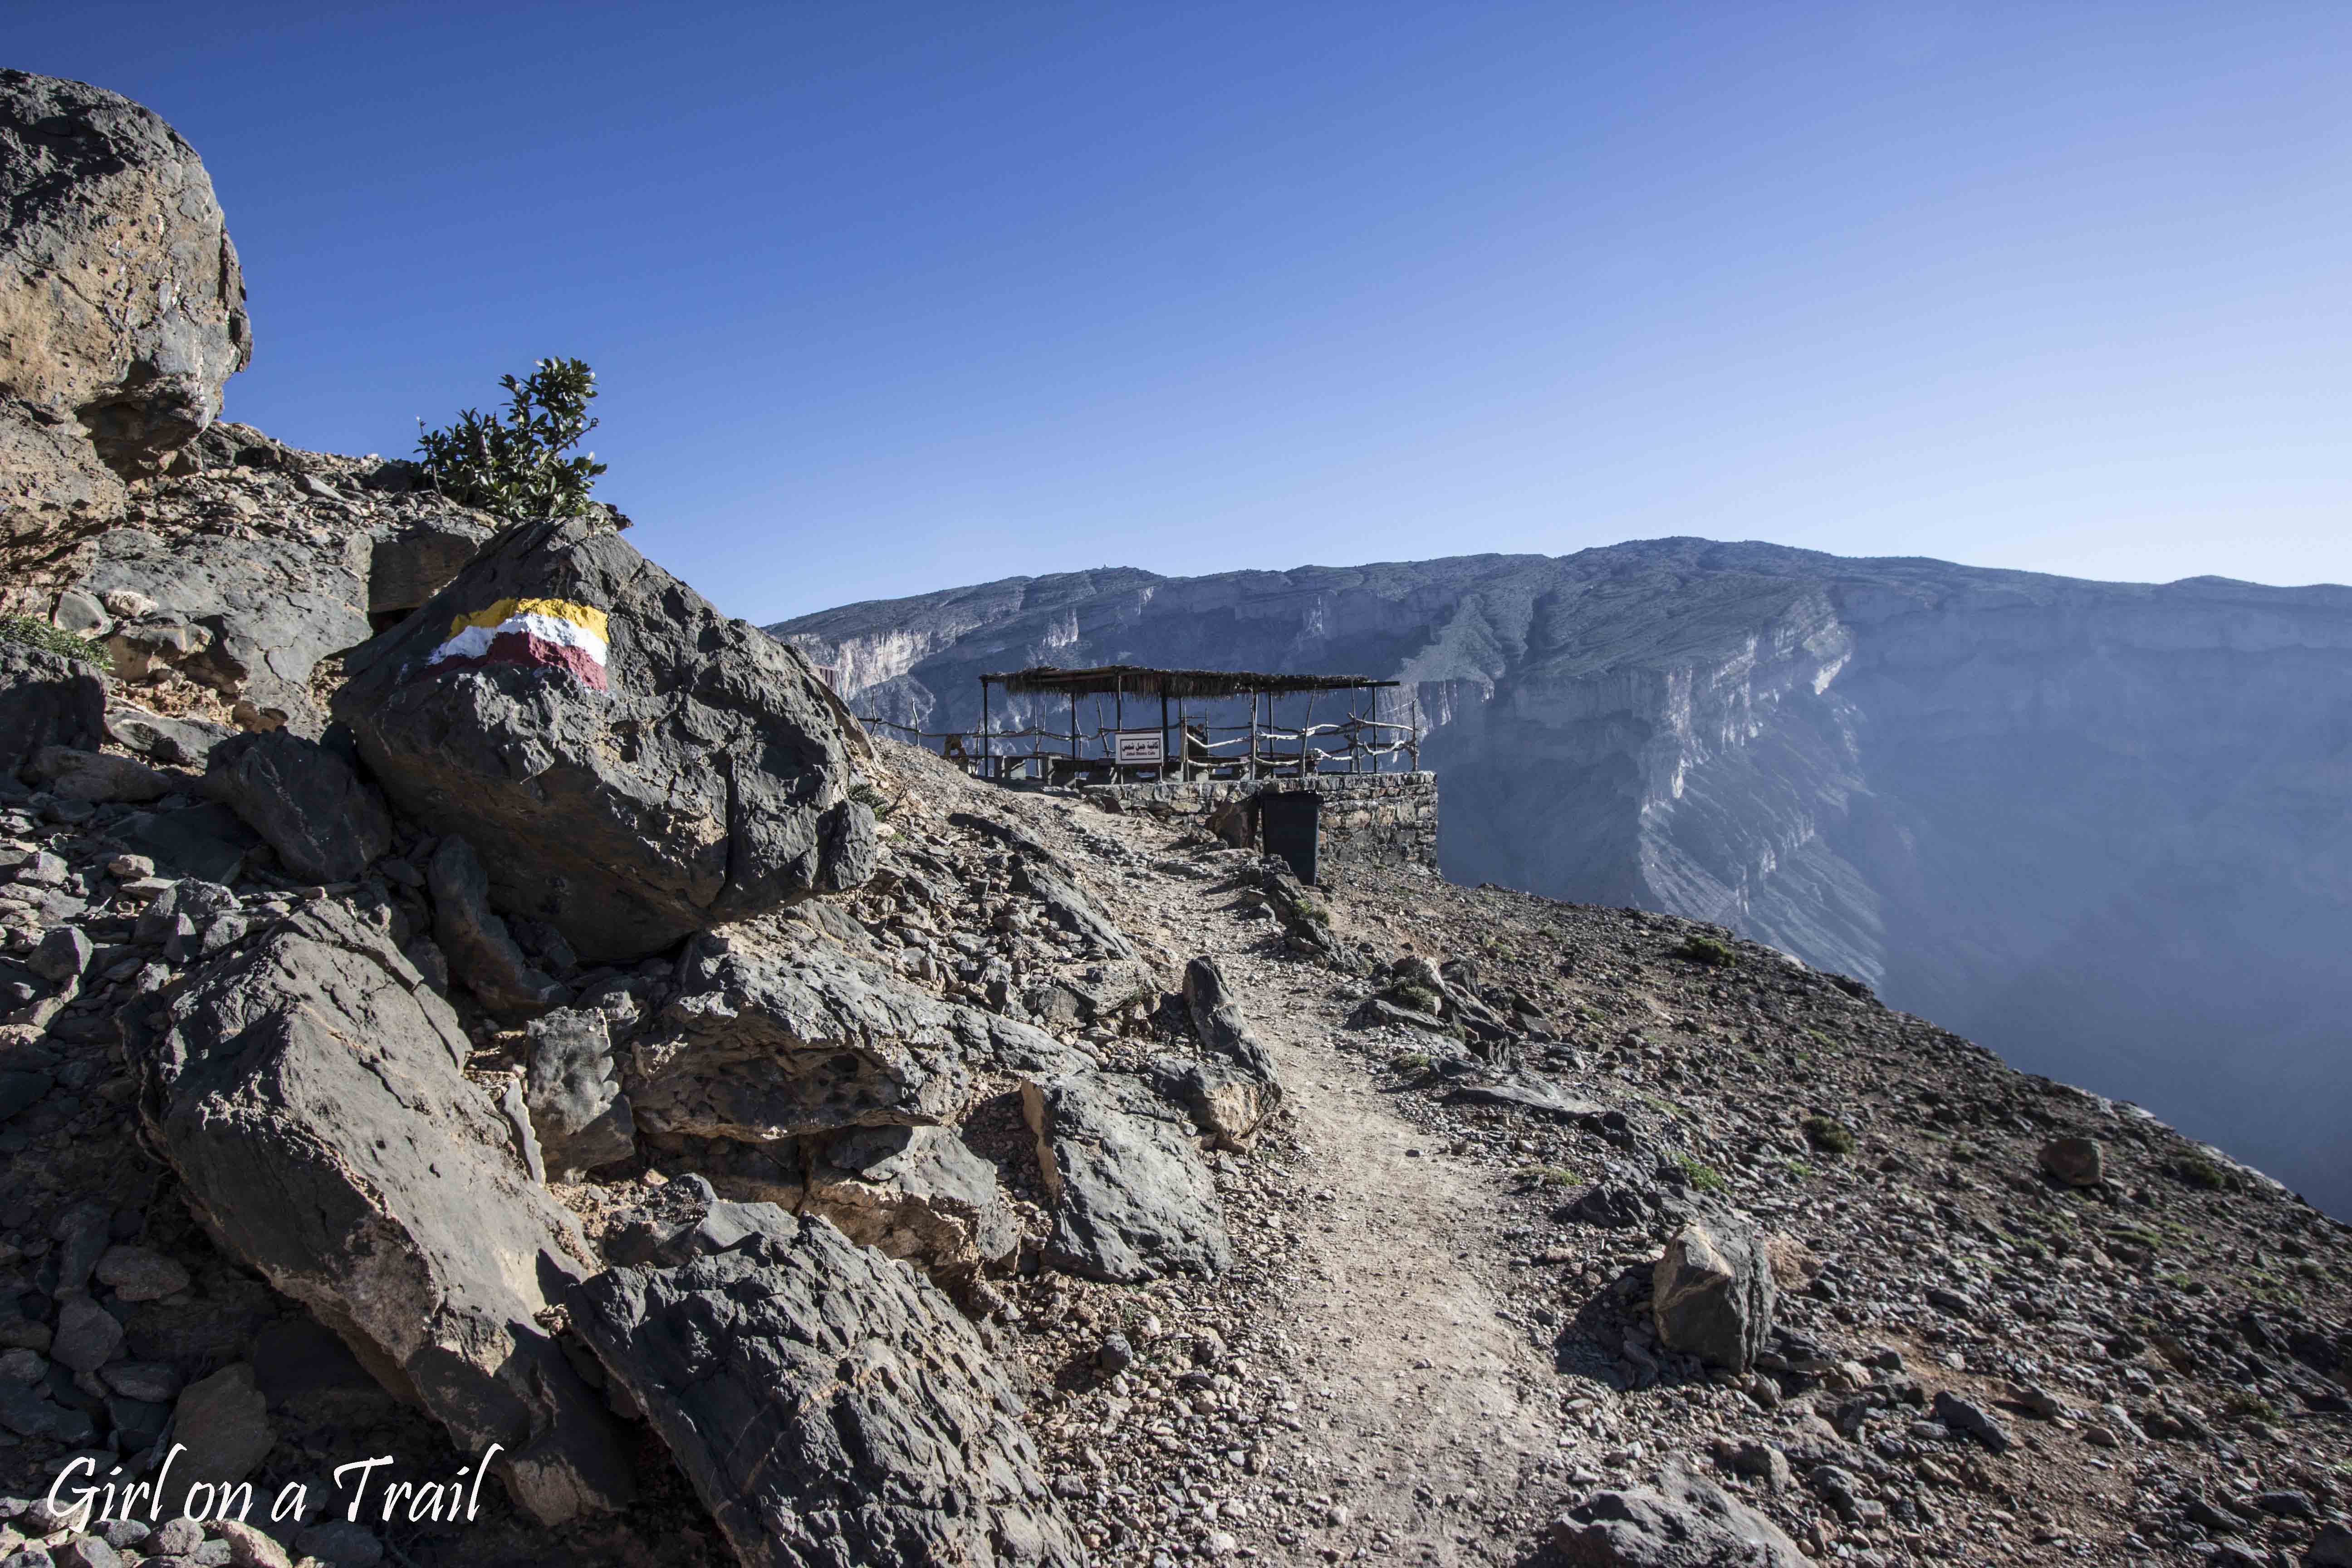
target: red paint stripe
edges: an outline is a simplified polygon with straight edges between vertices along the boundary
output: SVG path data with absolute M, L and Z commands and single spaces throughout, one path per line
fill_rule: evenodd
M 566 670 L 593 690 L 609 689 L 604 667 L 584 649 L 554 644 L 523 632 L 502 632 L 492 639 L 484 655 L 444 659 L 429 667 L 429 672 L 482 668 L 496 665 Z

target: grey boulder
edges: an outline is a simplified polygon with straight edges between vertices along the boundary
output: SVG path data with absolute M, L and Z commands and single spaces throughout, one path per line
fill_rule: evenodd
M 1068 1273 L 1129 1284 L 1176 1271 L 1210 1275 L 1225 1268 L 1231 1249 L 1214 1185 L 1193 1139 L 1191 1119 L 1159 1097 L 1143 1080 L 1127 1075 L 1071 1073 L 1022 1083 L 1024 1109 L 1051 1202 L 1054 1224 L 1045 1249 L 1045 1262 Z
M 201 719 L 166 716 L 120 702 L 107 708 L 104 723 L 107 737 L 152 762 L 173 765 L 202 767 L 213 747 L 238 732 L 226 726 Z
M 852 742 L 804 658 L 744 623 L 730 620 L 620 538 L 583 519 L 516 526 L 493 541 L 415 616 L 351 654 L 333 711 L 354 731 L 363 759 L 399 807 L 440 833 L 463 833 L 481 858 L 499 909 L 553 924 L 586 962 L 642 958 L 694 931 L 863 882 L 872 870 L 876 839 L 871 810 L 853 798 Z M 450 643 L 467 620 L 513 626 L 502 642 Z
M 1778 1291 L 1762 1239 L 1751 1228 L 1726 1217 L 1694 1220 L 1671 1239 L 1653 1272 L 1652 1310 L 1659 1339 L 1670 1350 L 1697 1357 L 1702 1362 L 1744 1373 L 1751 1368 L 1769 1336 Z
M 283 729 L 236 736 L 211 749 L 205 776 L 205 794 L 227 805 L 271 847 L 286 868 L 297 876 L 320 884 L 354 880 L 391 848 L 392 822 L 382 795 L 335 751 Z
M 594 1167 L 632 1156 L 635 1144 L 632 1107 L 619 1087 L 620 1069 L 605 1014 L 595 1010 L 565 1008 L 547 1013 L 529 1025 L 530 1047 L 524 1097 L 547 1169 L 556 1179 L 568 1181 Z
M 631 1474 L 612 1421 L 536 1318 L 591 1256 L 575 1223 L 519 1169 L 509 1127 L 462 1070 L 469 1045 L 457 1019 L 384 936 L 341 906 L 322 901 L 285 919 L 197 970 L 158 1014 L 153 997 L 136 998 L 119 1014 L 150 1140 L 180 1175 L 187 1199 L 216 1240 L 335 1331 L 388 1389 L 424 1405 L 466 1449 L 504 1445 L 499 1468 L 519 1505 L 544 1523 L 624 1504 L 632 1493 Z
M 11 640 L 0 639 L 0 773 L 11 778 L 47 746 L 94 750 L 101 742 L 106 705 L 106 685 L 96 665 Z
M 1648 1486 L 1601 1491 L 1554 1522 L 1549 1542 L 1559 1561 L 1583 1568 L 1811 1568 L 1811 1559 L 1772 1521 L 1729 1496 L 1721 1488 L 1676 1466 L 1658 1473 Z
M 567 1293 L 574 1326 L 652 1421 L 746 1568 L 852 1568 L 865 1563 L 1078 1565 L 1087 1556 L 1044 1482 L 1035 1453 L 1014 1415 L 1018 1401 L 973 1328 L 908 1266 L 852 1244 L 824 1219 L 795 1217 L 767 1205 L 724 1205 L 763 1211 L 719 1234 L 708 1219 L 692 1236 L 694 1256 L 667 1267 L 613 1268 Z

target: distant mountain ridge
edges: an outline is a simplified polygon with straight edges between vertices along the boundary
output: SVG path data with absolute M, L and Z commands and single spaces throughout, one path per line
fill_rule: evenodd
M 934 730 L 973 725 L 981 669 L 1108 662 L 1352 671 L 1402 680 L 1429 732 L 1423 756 L 1443 773 L 1442 856 L 1449 877 L 1712 919 L 1880 987 L 1892 1001 L 1979 1037 L 2022 1065 L 2135 1100 L 2239 1151 L 2338 1212 L 2352 1210 L 2352 1138 L 2332 1109 L 2352 1097 L 2352 974 L 2339 954 L 2352 904 L 2352 588 L 2274 588 L 2208 576 L 2168 584 L 2105 584 L 1916 559 L 1850 559 L 1777 546 L 1682 538 L 1631 542 L 1563 556 L 1492 555 L 1173 579 L 1126 567 L 1005 581 L 818 612 L 769 627 L 829 666 L 856 710 Z

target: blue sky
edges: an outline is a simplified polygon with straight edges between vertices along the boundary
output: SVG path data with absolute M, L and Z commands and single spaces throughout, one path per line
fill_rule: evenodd
M 2337 5 L 1473 4 L 526 5 L 16 5 L 0 63 L 99 82 L 154 106 L 205 154 L 247 265 L 258 350 L 227 411 L 300 446 L 391 454 L 541 354 L 579 354 L 600 371 L 604 494 L 634 513 L 642 547 L 735 613 L 757 619 L 998 576 L 1115 563 L 1180 573 L 1582 546 L 1678 532 L 2147 581 L 2212 573 L 2269 582 L 2352 581 L 2347 479 L 2352 325 L 2352 9 Z

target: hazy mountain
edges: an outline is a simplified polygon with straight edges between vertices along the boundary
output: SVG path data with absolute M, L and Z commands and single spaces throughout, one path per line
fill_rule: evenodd
M 824 611 L 771 627 L 831 665 L 856 710 L 941 730 L 975 722 L 981 669 L 1113 661 L 1365 673 L 1402 679 L 1430 731 L 1423 760 L 1443 774 L 1442 857 L 1449 877 L 1712 919 L 1876 985 L 1891 1001 L 1982 1040 L 2022 1066 L 2133 1100 L 2259 1163 L 2338 1213 L 2352 1211 L 2352 589 L 2273 588 L 2209 577 L 2160 585 L 2104 584 L 1908 559 L 1853 560 L 1760 544 L 1672 538 L 1552 557 L 1496 555 L 1178 579 L 1127 569 L 1025 578 Z

